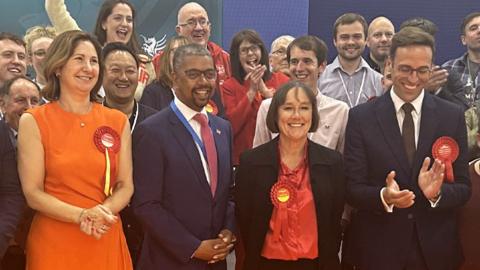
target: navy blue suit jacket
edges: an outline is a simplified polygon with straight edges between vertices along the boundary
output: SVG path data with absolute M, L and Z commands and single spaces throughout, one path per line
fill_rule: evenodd
M 387 93 L 373 101 L 358 106 L 350 110 L 346 133 L 345 164 L 347 179 L 347 201 L 357 209 L 351 220 L 349 248 L 344 255 L 344 259 L 362 269 L 376 270 L 380 269 L 399 270 L 404 268 L 416 232 L 428 268 L 434 270 L 457 269 L 463 258 L 459 240 L 456 215 L 458 208 L 466 203 L 471 193 L 468 172 L 466 129 L 463 110 L 459 107 L 425 92 L 422 108 L 418 143 L 412 167 L 408 162 L 395 112 L 394 105 L 389 92 Z M 453 165 L 455 183 L 443 183 L 441 190 L 442 197 L 436 208 L 432 207 L 418 186 L 418 174 L 425 157 L 431 156 L 433 142 L 442 135 L 452 137 L 459 145 L 460 153 Z M 415 193 L 415 202 L 413 206 L 406 209 L 395 208 L 393 213 L 386 213 L 380 198 L 380 190 L 384 187 L 387 174 L 393 170 L 397 173 L 395 178 L 401 189 L 409 189 Z
M 133 136 L 133 151 L 135 192 L 132 201 L 134 212 L 142 224 L 145 233 L 139 260 L 137 265 L 139 269 L 164 269 L 168 270 L 199 269 L 226 269 L 225 260 L 210 266 L 205 261 L 190 258 L 203 240 L 217 238 L 219 232 L 226 228 L 233 231 L 234 221 L 234 207 L 230 191 L 232 183 L 231 150 L 231 128 L 228 122 L 218 117 L 209 115 L 209 120 L 216 146 L 218 158 L 218 179 L 216 193 L 213 198 L 203 169 L 199 152 L 190 134 L 171 109 L 168 107 L 142 122 L 135 130 Z
M 10 239 L 14 236 L 15 230 L 22 214 L 25 203 L 17 171 L 16 157 L 14 147 L 10 138 L 10 129 L 4 121 L 0 121 L 0 261 L 8 247 Z

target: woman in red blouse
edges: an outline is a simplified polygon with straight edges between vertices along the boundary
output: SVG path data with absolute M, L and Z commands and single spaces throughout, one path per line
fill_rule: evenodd
M 263 99 L 272 97 L 276 89 L 281 85 L 289 80 L 287 76 L 280 72 L 276 73 L 271 73 L 269 69 L 268 53 L 263 42 L 258 33 L 253 30 L 242 30 L 235 35 L 232 41 L 230 50 L 232 74 L 233 76 L 226 80 L 221 87 L 222 96 L 227 118 L 231 121 L 234 134 L 234 145 L 233 149 L 234 165 L 238 165 L 238 160 L 241 153 L 246 150 L 252 147 L 255 130 L 257 113 Z
M 267 115 L 267 126 L 272 132 L 279 133 L 278 137 L 268 143 L 248 151 L 241 156 L 237 174 L 235 190 L 236 213 L 241 239 L 245 248 L 245 257 L 242 270 L 322 270 L 340 269 L 338 254 L 340 243 L 341 230 L 340 223 L 344 202 L 345 182 L 341 154 L 308 140 L 307 133 L 312 132 L 317 128 L 319 115 L 316 109 L 316 100 L 311 90 L 306 85 L 294 81 L 281 86 L 275 94 Z

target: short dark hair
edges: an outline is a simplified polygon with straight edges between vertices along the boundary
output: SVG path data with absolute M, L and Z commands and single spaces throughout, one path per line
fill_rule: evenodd
M 401 23 L 400 30 L 406 27 L 417 27 L 433 36 L 438 32 L 438 27 L 431 21 L 425 18 L 421 17 L 414 17 L 416 18 L 411 18 Z
M 51 44 L 46 55 L 44 65 L 44 76 L 46 80 L 46 84 L 43 90 L 43 95 L 47 100 L 52 101 L 57 100 L 60 95 L 60 83 L 57 77 L 57 71 L 65 65 L 74 52 L 79 43 L 83 41 L 89 41 L 94 47 L 98 57 L 99 71 L 98 80 L 90 93 L 90 101 L 100 102 L 100 98 L 97 94 L 102 84 L 103 78 L 103 61 L 101 56 L 102 50 L 100 45 L 94 36 L 82 31 L 76 30 L 72 30 L 64 32 L 57 36 Z
M 463 20 L 460 28 L 460 32 L 462 35 L 465 34 L 465 29 L 468 23 L 469 23 L 474 19 L 477 17 L 480 17 L 480 12 L 475 12 L 468 14 Z
M 317 130 L 319 123 L 319 116 L 317 106 L 316 98 L 312 90 L 308 86 L 301 82 L 295 80 L 286 83 L 281 86 L 275 93 L 271 101 L 270 107 L 269 107 L 266 119 L 266 123 L 269 130 L 274 133 L 279 133 L 278 120 L 278 110 L 285 102 L 287 95 L 291 90 L 296 89 L 301 89 L 307 96 L 312 106 L 312 122 L 309 132 L 313 132 Z
M 430 47 L 432 51 L 432 61 L 435 54 L 435 41 L 433 36 L 417 27 L 405 27 L 395 34 L 392 39 L 392 44 L 390 50 L 390 56 L 393 62 L 395 57 L 396 51 L 399 47 L 405 47 L 415 45 L 421 45 Z
M 102 55 L 103 61 L 112 53 L 116 51 L 121 51 L 128 52 L 135 60 L 137 68 L 138 70 L 139 64 L 139 60 L 136 54 L 132 48 L 123 43 L 119 42 L 111 42 L 113 43 L 108 43 L 102 50 Z
M 39 93 L 40 95 L 41 90 L 39 86 L 33 81 L 31 79 L 24 75 L 20 75 L 20 76 L 15 77 L 6 81 L 3 86 L 3 87 L 0 88 L 0 96 L 2 97 L 7 96 L 11 93 L 10 92 L 11 87 L 16 81 L 21 79 L 29 82 L 35 86 Z
M 333 27 L 333 37 L 335 41 L 338 31 L 338 26 L 343 25 L 347 25 L 352 24 L 356 22 L 359 22 L 362 26 L 364 34 L 364 38 L 366 39 L 368 34 L 368 25 L 364 17 L 359 14 L 355 13 L 345 13 L 336 19 L 336 20 Z
M 319 66 L 326 61 L 328 53 L 328 48 L 324 41 L 315 36 L 311 35 L 305 35 L 295 39 L 288 45 L 287 50 L 287 61 L 290 62 L 291 53 L 292 47 L 296 47 L 300 49 L 308 51 L 312 51 L 315 53 L 317 60 L 317 66 Z
M 26 44 L 24 40 L 18 36 L 14 34 L 7 32 L 0 32 L 0 41 L 5 40 L 10 40 L 19 45 L 24 47 L 26 50 Z
M 209 51 L 204 47 L 198 44 L 192 43 L 190 44 L 184 45 L 177 48 L 174 54 L 173 63 L 173 69 L 174 71 L 178 71 L 178 70 L 183 63 L 185 59 L 185 57 L 190 56 L 206 56 L 213 60 L 213 59 Z
M 126 44 L 131 47 L 136 53 L 140 53 L 141 51 L 139 43 L 137 39 L 137 35 L 135 29 L 135 18 L 136 12 L 134 6 L 127 0 L 105 0 L 100 8 L 94 29 L 94 34 L 102 46 L 106 44 L 106 32 L 101 25 L 104 23 L 108 16 L 112 14 L 113 8 L 119 4 L 123 4 L 128 5 L 132 12 L 133 25 L 132 30 L 132 34 L 130 39 Z
M 239 82 L 243 84 L 246 73 L 243 68 L 240 62 L 240 46 L 243 41 L 247 41 L 259 47 L 261 51 L 260 65 L 265 65 L 267 68 L 262 78 L 265 81 L 270 80 L 271 74 L 269 67 L 268 53 L 264 43 L 257 32 L 251 29 L 247 29 L 239 32 L 234 36 L 231 43 L 230 52 L 230 59 L 232 72 L 232 76 Z

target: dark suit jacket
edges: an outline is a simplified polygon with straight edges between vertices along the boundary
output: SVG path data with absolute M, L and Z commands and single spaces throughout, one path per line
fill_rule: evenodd
M 155 109 L 159 111 L 169 106 L 170 102 L 174 99 L 174 96 L 171 89 L 162 83 L 156 80 L 151 83 L 145 87 L 141 98 L 139 103 Z
M 218 182 L 215 196 L 213 198 L 202 166 L 200 155 L 190 134 L 169 107 L 143 121 L 135 130 L 133 136 L 133 149 L 135 193 L 132 200 L 132 206 L 135 214 L 142 224 L 145 233 L 139 260 L 137 264 L 138 269 L 158 269 L 175 270 L 192 269 L 226 269 L 225 261 L 208 266 L 207 262 L 190 258 L 203 240 L 217 238 L 219 232 L 226 228 L 233 231 L 234 219 L 234 207 L 230 192 L 232 183 L 231 154 L 231 127 L 227 121 L 209 114 L 210 123 L 213 133 L 218 155 Z
M 17 169 L 15 150 L 13 146 L 9 135 L 10 129 L 3 121 L 0 121 L 0 259 L 2 258 L 8 247 L 10 239 L 13 237 L 15 230 L 24 208 L 25 202 L 18 176 Z
M 390 92 L 369 103 L 360 105 L 350 110 L 346 133 L 345 162 L 347 181 L 347 201 L 358 211 L 352 216 L 349 248 L 343 256 L 346 261 L 358 266 L 362 269 L 377 270 L 387 269 L 392 270 L 403 269 L 412 244 L 416 230 L 420 246 L 429 269 L 438 270 L 457 269 L 462 260 L 462 252 L 458 236 L 457 217 L 457 209 L 466 203 L 471 193 L 468 172 L 466 132 L 463 110 L 459 107 L 425 92 L 422 108 L 418 143 L 412 167 L 408 163 Z M 459 145 L 460 153 L 453 165 L 455 183 L 443 183 L 441 190 L 441 198 L 436 208 L 432 208 L 418 186 L 418 174 L 425 157 L 431 156 L 433 142 L 442 135 L 452 137 Z M 405 209 L 395 208 L 391 214 L 385 211 L 380 198 L 380 190 L 384 187 L 387 174 L 393 170 L 397 173 L 395 178 L 401 189 L 409 189 L 415 193 L 415 202 L 412 207 Z
M 235 182 L 235 193 L 236 215 L 245 249 L 245 258 L 243 270 L 257 270 L 259 261 L 273 208 L 270 197 L 271 187 L 277 182 L 279 168 L 278 137 L 268 143 L 247 151 L 242 155 Z M 319 269 L 339 269 L 338 253 L 341 233 L 340 222 L 344 204 L 344 196 L 345 182 L 341 155 L 338 153 L 308 140 L 308 158 L 310 173 L 310 178 L 316 209 L 318 233 Z

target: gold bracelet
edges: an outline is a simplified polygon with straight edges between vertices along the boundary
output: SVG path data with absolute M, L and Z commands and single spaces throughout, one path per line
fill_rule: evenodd
M 81 222 L 81 219 L 83 215 L 87 209 L 85 208 L 83 208 L 79 215 L 78 220 L 78 224 L 82 223 Z

